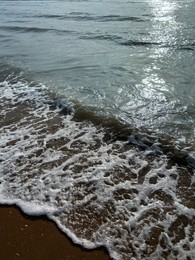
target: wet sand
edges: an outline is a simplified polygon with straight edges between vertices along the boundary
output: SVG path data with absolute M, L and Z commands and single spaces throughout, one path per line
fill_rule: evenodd
M 58 229 L 56 225 L 45 217 L 33 217 L 27 216 L 21 212 L 18 208 L 9 206 L 4 206 L 0 205 L 0 260 L 12 260 L 16 259 L 27 260 L 71 260 L 106 260 L 110 259 L 105 249 L 104 248 L 93 250 L 86 250 L 72 243 L 70 239 Z

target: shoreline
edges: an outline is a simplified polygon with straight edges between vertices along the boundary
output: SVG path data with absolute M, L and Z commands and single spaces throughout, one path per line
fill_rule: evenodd
M 0 209 L 0 260 L 13 260 L 19 258 L 23 260 L 69 260 L 106 260 L 110 258 L 103 247 L 96 250 L 88 250 L 74 244 L 67 237 L 68 231 L 63 234 L 54 222 L 56 221 L 66 232 L 66 227 L 74 233 L 78 242 L 83 241 L 95 242 L 99 245 L 105 245 L 112 258 L 118 257 L 125 260 L 132 258 L 137 258 L 141 259 L 174 258 L 185 256 L 190 259 L 194 257 L 194 244 L 192 240 L 195 229 L 195 206 L 193 169 L 187 169 L 186 160 L 194 166 L 194 156 L 188 157 L 185 152 L 179 153 L 171 141 L 165 138 L 159 144 L 153 136 L 146 136 L 139 134 L 129 136 L 127 140 L 122 140 L 125 136 L 119 136 L 105 127 L 98 127 L 86 119 L 78 117 L 67 116 L 62 113 L 63 106 L 53 110 L 48 102 L 49 98 L 42 90 L 25 83 L 18 81 L 16 76 L 15 82 L 9 81 L 2 85 L 1 109 L 0 118 L 2 123 L 1 154 L 0 159 L 2 163 L 0 178 L 1 194 L 3 199 Z M 27 210 L 19 203 L 20 207 L 10 206 L 19 200 L 27 205 Z M 48 211 L 52 214 L 54 221 L 47 219 L 46 215 Z M 36 214 L 43 214 L 38 218 Z M 20 208 L 28 214 L 23 213 Z M 2 205 L 7 202 L 7 206 Z M 53 212 L 53 208 L 58 210 Z
M 105 248 L 99 248 L 92 250 L 88 250 L 80 246 L 73 243 L 67 235 L 60 230 L 55 223 L 50 220 L 45 216 L 36 217 L 27 215 L 22 212 L 21 209 L 16 206 L 0 205 L 0 250 L 1 254 L 0 259 L 3 260 L 16 259 L 27 260 L 25 259 L 32 260 L 36 259 L 47 260 L 51 260 L 55 259 L 62 260 L 92 260 L 109 260 L 110 258 Z

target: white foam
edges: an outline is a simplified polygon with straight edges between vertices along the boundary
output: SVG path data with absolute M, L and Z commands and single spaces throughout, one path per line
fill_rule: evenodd
M 0 201 L 2 205 L 15 205 L 22 209 L 23 212 L 28 215 L 35 216 L 46 216 L 51 217 L 49 216 L 53 214 L 58 211 L 57 210 L 56 208 L 47 206 L 43 204 L 40 204 L 31 202 L 27 202 L 22 200 L 11 198 L 4 197 L 1 193 L 0 197 Z

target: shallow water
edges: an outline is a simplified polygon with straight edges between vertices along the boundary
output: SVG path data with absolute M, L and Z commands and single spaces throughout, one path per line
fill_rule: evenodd
M 195 112 L 194 107 L 195 93 L 194 82 L 195 61 L 194 50 L 195 45 L 194 15 L 195 9 L 193 1 L 163 1 L 143 0 L 138 2 L 134 1 L 43 1 L 0 1 L 1 12 L 0 41 L 1 46 L 0 55 L 8 62 L 29 70 L 33 78 L 45 83 L 49 88 L 70 100 L 76 101 L 92 109 L 96 108 L 97 112 L 111 114 L 138 128 L 146 128 L 156 132 L 165 132 L 186 142 L 191 141 L 194 137 L 194 126 Z
M 1 1 L 0 47 L 0 119 L 1 125 L 0 148 L 0 203 L 18 204 L 25 212 L 36 215 L 45 214 L 56 222 L 74 241 L 88 248 L 104 245 L 113 259 L 195 259 L 195 195 L 194 112 L 195 83 L 194 72 L 194 1 L 144 1 L 136 2 L 80 1 Z

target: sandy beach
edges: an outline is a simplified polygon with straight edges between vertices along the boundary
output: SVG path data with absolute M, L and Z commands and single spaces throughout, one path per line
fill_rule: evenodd
M 0 206 L 0 260 L 12 260 L 16 259 L 27 260 L 51 260 L 55 259 L 60 260 L 92 260 L 106 260 L 110 259 L 105 249 L 99 249 L 90 251 L 84 249 L 79 246 L 73 244 L 67 236 L 60 231 L 53 222 L 49 221 L 46 217 L 39 217 L 41 218 L 27 216 L 21 212 L 18 208 L 9 206 Z

